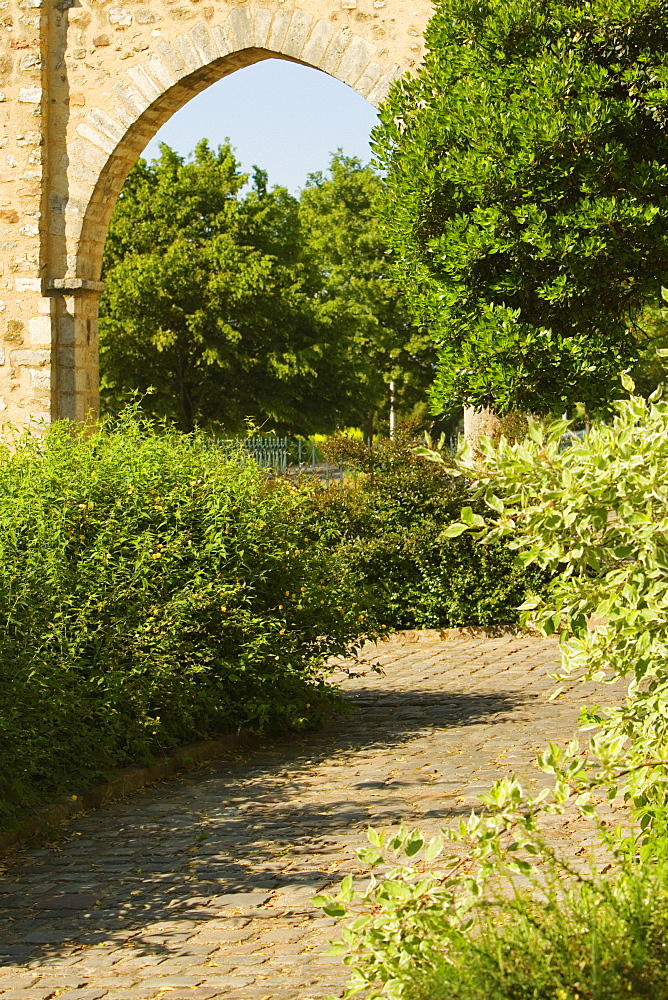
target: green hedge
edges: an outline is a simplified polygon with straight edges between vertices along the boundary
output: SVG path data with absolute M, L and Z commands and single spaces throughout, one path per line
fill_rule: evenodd
M 518 606 L 524 602 L 528 591 L 542 590 L 548 577 L 538 570 L 520 570 L 515 566 L 514 553 L 504 544 L 476 545 L 468 534 L 456 539 L 444 538 L 443 529 L 460 517 L 462 507 L 471 504 L 471 487 L 451 464 L 438 465 L 414 454 L 415 436 L 410 426 L 400 428 L 395 441 L 383 440 L 371 448 L 343 436 L 331 441 L 327 452 L 346 469 L 346 487 L 339 491 L 330 490 L 319 499 L 321 520 L 365 589 L 379 622 L 392 629 L 517 624 L 519 619 Z M 480 500 L 473 507 L 481 512 L 487 509 Z
M 77 791 L 119 764 L 148 757 L 167 746 L 245 725 L 260 728 L 269 722 L 301 727 L 314 719 L 333 694 L 325 683 L 324 658 L 352 648 L 367 625 L 350 564 L 312 533 L 311 491 L 269 480 L 241 456 L 226 459 L 202 439 L 150 428 L 128 413 L 119 426 L 86 436 L 66 424 L 55 426 L 43 439 L 24 438 L 13 451 L 0 452 L 0 609 L 6 625 L 0 638 L 0 819 L 22 805 Z
M 327 682 L 326 657 L 349 652 L 366 637 L 403 627 L 514 623 L 528 587 L 504 546 L 475 546 L 468 536 L 448 541 L 442 534 L 470 497 L 463 479 L 413 454 L 410 437 L 370 450 L 343 442 L 352 473 L 344 489 L 326 489 L 307 479 L 297 484 L 268 478 L 242 453 L 227 457 L 203 438 L 150 427 L 129 410 L 118 423 L 88 436 L 66 424 L 55 425 L 45 437 L 25 437 L 14 448 L 0 451 L 0 610 L 7 625 L 0 637 L 0 823 L 24 805 L 78 792 L 121 764 L 148 759 L 169 746 L 245 726 L 260 730 L 269 723 L 296 728 L 316 723 L 338 698 Z

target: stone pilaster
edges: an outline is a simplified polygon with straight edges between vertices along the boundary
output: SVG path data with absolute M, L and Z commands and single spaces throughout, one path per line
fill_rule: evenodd
M 67 419 L 79 422 L 92 422 L 98 418 L 99 408 L 98 347 L 98 298 L 104 287 L 102 283 L 83 279 L 51 279 L 47 288 L 50 305 L 49 322 L 53 344 L 51 361 L 53 376 L 51 408 L 53 419 Z

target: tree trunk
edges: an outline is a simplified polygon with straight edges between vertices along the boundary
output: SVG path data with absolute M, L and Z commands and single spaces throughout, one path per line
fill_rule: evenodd
M 371 448 L 373 445 L 373 441 L 375 417 L 375 412 L 372 411 L 367 414 L 363 424 L 363 435 L 365 443 Z
M 391 440 L 394 440 L 396 428 L 396 384 L 394 380 L 389 382 L 390 398 L 389 429 L 389 436 Z
M 498 437 L 501 430 L 501 419 L 489 408 L 478 410 L 472 407 L 464 407 L 464 432 L 465 440 L 474 453 L 479 453 L 479 447 L 480 439 L 484 437 Z

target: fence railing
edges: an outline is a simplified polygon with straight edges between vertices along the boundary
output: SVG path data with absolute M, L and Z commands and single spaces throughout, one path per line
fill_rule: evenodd
M 254 459 L 260 468 L 272 471 L 277 474 L 293 470 L 297 472 L 311 471 L 315 473 L 323 466 L 317 448 L 314 442 L 284 437 L 255 435 L 247 438 L 231 439 L 214 438 L 211 445 L 221 449 L 224 453 L 228 454 L 241 449 Z
M 270 469 L 277 473 L 286 471 L 290 461 L 293 442 L 288 437 L 254 436 L 241 441 L 244 450 L 250 454 L 261 468 Z
M 291 456 L 294 449 L 292 440 L 288 437 L 262 436 L 254 436 L 246 438 L 211 438 L 211 447 L 220 449 L 226 455 L 241 451 L 247 453 L 262 469 L 270 469 L 276 473 L 285 472 L 291 460 Z
M 228 455 L 241 449 L 251 457 L 261 469 L 277 474 L 292 474 L 309 473 L 319 477 L 327 482 L 343 479 L 344 470 L 338 466 L 333 466 L 323 461 L 318 451 L 317 445 L 312 441 L 287 437 L 253 435 L 247 438 L 211 438 L 211 446 L 219 448 Z M 459 441 L 456 436 L 440 440 L 438 447 L 447 454 L 456 455 Z

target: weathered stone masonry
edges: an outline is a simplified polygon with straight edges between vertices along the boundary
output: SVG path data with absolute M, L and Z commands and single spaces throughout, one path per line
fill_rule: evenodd
M 66 417 L 82 421 L 97 413 L 97 311 L 102 253 L 109 217 L 129 169 L 159 127 L 194 95 L 236 69 L 273 56 L 309 65 L 337 77 L 376 105 L 383 99 L 392 80 L 422 59 L 424 29 L 430 15 L 431 0 L 88 0 L 0 0 L 0 122 L 0 423 L 3 429 Z

